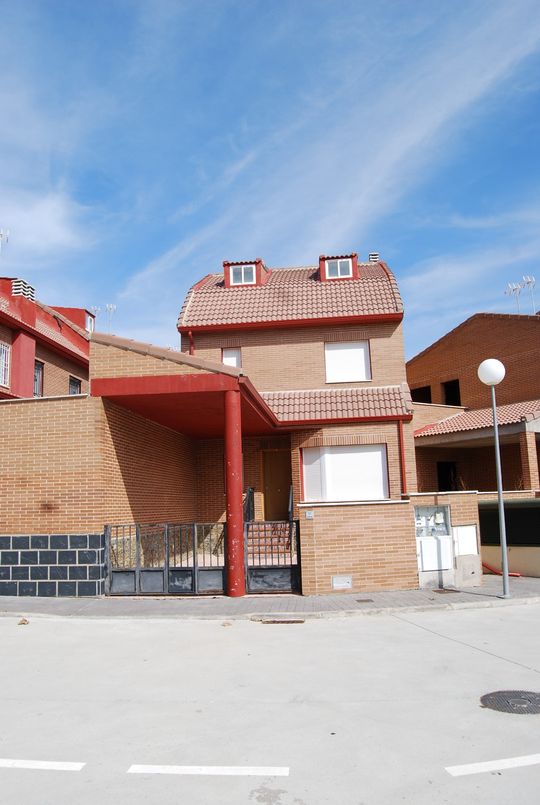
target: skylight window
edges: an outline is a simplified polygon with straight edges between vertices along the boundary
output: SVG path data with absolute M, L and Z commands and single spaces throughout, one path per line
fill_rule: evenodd
M 327 279 L 334 279 L 339 278 L 352 277 L 352 262 L 350 258 L 344 259 L 334 259 L 326 260 L 326 275 Z
M 246 265 L 232 266 L 231 271 L 231 285 L 248 285 L 256 283 L 255 265 L 251 264 Z

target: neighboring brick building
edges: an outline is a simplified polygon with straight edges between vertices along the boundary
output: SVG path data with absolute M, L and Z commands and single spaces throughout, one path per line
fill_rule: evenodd
M 464 406 L 473 409 L 490 406 L 489 390 L 478 379 L 477 368 L 485 358 L 496 357 L 504 363 L 507 370 L 505 380 L 497 389 L 497 400 L 500 405 L 540 398 L 540 315 L 532 316 L 527 315 L 479 313 L 472 316 L 407 362 L 407 378 L 414 402 Z
M 299 588 L 298 572 L 303 593 L 323 593 L 341 589 L 363 590 L 412 588 L 419 585 L 419 552 L 421 583 L 449 583 L 462 555 L 476 554 L 475 496 L 417 496 L 411 399 L 406 381 L 402 337 L 403 306 L 393 273 L 376 257 L 363 264 L 353 255 L 320 258 L 318 266 L 269 270 L 262 261 L 225 263 L 223 273 L 207 275 L 189 291 L 179 319 L 181 353 L 110 336 L 93 334 L 90 353 L 91 397 L 74 400 L 15 401 L 3 404 L 4 439 L 16 446 L 13 460 L 0 467 L 0 483 L 13 488 L 9 507 L 0 516 L 0 534 L 59 533 L 96 534 L 107 523 L 112 593 L 217 591 L 224 582 L 229 595 L 243 594 L 247 568 L 248 591 Z M 35 448 L 26 425 L 47 430 L 47 438 Z M 441 539 L 444 544 L 445 563 L 437 565 Z M 301 560 L 296 523 L 300 526 Z
M 496 480 L 493 447 L 493 422 L 489 389 L 480 382 L 477 373 L 478 365 L 487 358 L 498 358 L 506 367 L 506 376 L 496 389 L 501 448 L 502 476 L 506 502 L 506 517 L 512 569 L 531 574 L 540 575 L 540 398 L 540 316 L 479 313 L 468 319 L 408 362 L 407 375 L 415 405 L 415 439 L 419 490 L 479 490 L 483 556 L 495 564 L 499 563 L 498 549 L 489 547 L 498 541 L 498 527 L 496 519 Z
M 50 307 L 36 300 L 34 289 L 22 279 L 0 278 L 0 399 L 61 396 L 88 392 L 89 335 L 93 324 L 93 316 L 87 311 L 76 308 Z

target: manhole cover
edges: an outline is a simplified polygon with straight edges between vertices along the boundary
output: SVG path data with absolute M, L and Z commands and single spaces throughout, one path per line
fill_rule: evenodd
M 540 693 L 528 691 L 511 690 L 509 691 L 497 691 L 483 695 L 480 700 L 483 707 L 502 712 L 524 714 L 540 714 Z

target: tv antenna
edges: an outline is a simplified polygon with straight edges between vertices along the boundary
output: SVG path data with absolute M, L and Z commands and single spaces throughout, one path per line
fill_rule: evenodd
M 108 333 L 111 333 L 111 327 L 113 314 L 114 314 L 117 308 L 116 304 L 109 303 L 104 305 L 107 316 Z
M 90 310 L 93 314 L 96 319 L 101 311 L 101 307 L 97 306 L 92 306 L 91 305 Z
M 9 238 L 10 232 L 8 229 L 4 230 L 5 229 L 0 229 L 0 253 L 1 253 L 3 245 L 9 241 Z
M 531 295 L 532 309 L 532 315 L 535 315 L 536 311 L 535 309 L 534 288 L 536 283 L 535 276 L 525 275 L 523 277 L 523 287 L 528 287 L 530 291 Z
M 516 300 L 518 314 L 520 314 L 519 296 L 522 290 L 523 286 L 521 283 L 508 283 L 505 291 L 505 295 L 514 296 Z

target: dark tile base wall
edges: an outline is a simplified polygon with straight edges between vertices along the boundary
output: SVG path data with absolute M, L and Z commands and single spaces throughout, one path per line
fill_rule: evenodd
M 0 596 L 41 596 L 48 597 L 65 596 L 82 597 L 104 595 L 105 565 L 105 534 L 79 534 L 55 535 L 0 536 Z

